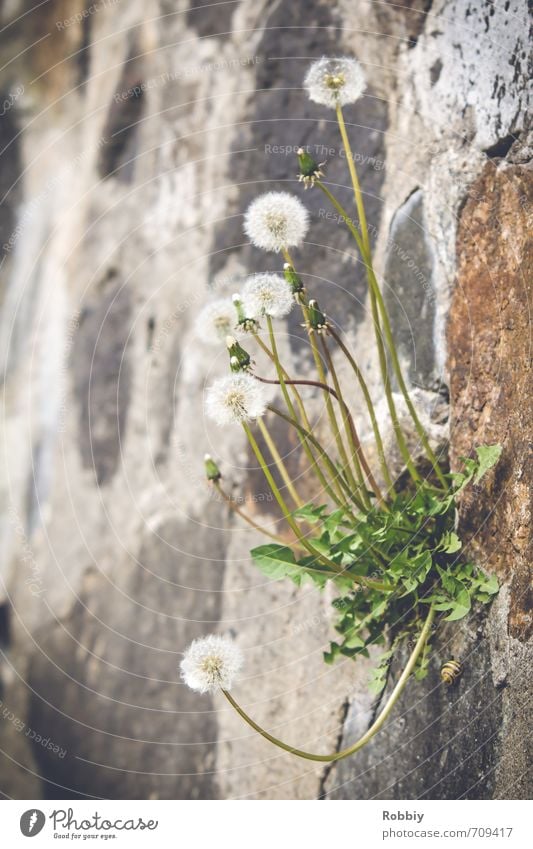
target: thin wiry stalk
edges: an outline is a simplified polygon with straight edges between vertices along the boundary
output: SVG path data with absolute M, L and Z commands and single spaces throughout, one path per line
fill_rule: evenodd
M 348 163 L 361 230 L 362 237 L 356 240 L 366 267 L 371 293 L 371 301 L 375 300 L 383 323 L 384 334 L 391 357 L 394 373 L 421 442 L 428 457 L 441 484 L 447 489 L 448 485 L 435 455 L 429 444 L 427 434 L 418 416 L 405 382 L 396 349 L 387 310 L 383 298 L 373 267 L 366 215 L 361 189 L 341 106 L 339 105 L 336 110 L 339 127 Z M 343 213 L 344 221 L 348 224 L 347 216 Z M 417 472 L 415 480 L 421 480 Z M 412 469 L 408 467 L 412 475 Z
M 328 367 L 334 382 L 336 392 L 346 412 L 346 416 L 348 424 L 348 432 L 354 455 L 365 473 L 371 487 L 377 498 L 379 503 L 384 507 L 385 503 L 383 496 L 367 461 L 357 432 L 353 418 L 349 411 L 347 406 L 342 397 L 340 385 L 331 355 L 325 339 L 322 337 L 322 344 Z
M 356 242 L 365 266 L 369 283 L 369 294 L 373 324 L 383 385 L 395 436 L 401 455 L 411 477 L 416 483 L 420 483 L 420 477 L 413 462 L 399 421 L 391 385 L 388 368 L 386 352 L 382 336 L 377 300 L 374 284 L 374 276 L 366 258 L 365 249 L 360 235 L 354 226 L 345 210 L 330 191 L 318 180 L 316 184 L 323 191 L 342 217 Z
M 281 476 L 294 503 L 297 508 L 302 507 L 304 503 L 297 493 L 284 462 L 274 442 L 264 421 L 261 417 L 257 422 L 260 431 L 277 468 Z
M 387 465 L 383 443 L 376 416 L 373 403 L 365 380 L 353 356 L 335 329 L 329 326 L 329 333 L 335 341 L 345 356 L 352 368 L 358 381 L 365 400 L 371 423 L 377 448 L 380 465 L 384 480 L 394 494 L 394 488 L 391 476 Z
M 238 515 L 251 527 L 255 530 L 263 534 L 281 545 L 285 545 L 287 542 L 280 537 L 272 533 L 262 526 L 257 523 L 235 503 L 234 499 L 224 490 L 219 481 L 212 481 L 213 485 L 217 490 L 225 502 L 234 513 Z M 293 545 L 297 545 L 295 542 Z
M 409 678 L 413 671 L 417 661 L 425 646 L 429 637 L 435 614 L 433 608 L 431 607 L 416 644 L 400 677 L 390 696 L 369 729 L 354 743 L 341 751 L 323 755 L 319 755 L 295 748 L 273 736 L 252 719 L 237 702 L 227 690 L 222 691 L 227 700 L 248 725 L 274 745 L 298 757 L 308 760 L 322 762 L 335 762 L 345 759 L 361 749 L 375 736 L 385 723 L 402 693 Z
M 284 387 L 289 386 L 295 398 L 301 421 L 307 431 L 312 429 L 303 402 L 294 382 L 289 381 L 287 372 L 282 365 L 277 354 L 277 348 L 271 351 L 258 334 L 254 332 L 254 337 L 261 348 L 275 365 L 279 378 L 287 408 L 294 419 L 297 418 L 295 409 L 290 398 L 285 394 Z M 307 438 L 297 431 L 301 444 L 313 470 L 325 491 L 334 503 L 341 508 L 346 508 L 345 498 L 338 480 L 338 472 L 334 477 L 332 483 L 336 490 L 336 494 L 331 488 L 310 447 Z M 275 339 L 273 335 L 273 341 L 275 346 Z

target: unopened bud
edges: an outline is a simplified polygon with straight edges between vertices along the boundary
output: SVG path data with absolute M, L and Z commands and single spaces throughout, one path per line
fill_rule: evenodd
M 327 327 L 327 322 L 325 314 L 323 314 L 318 305 L 317 301 L 313 299 L 309 301 L 308 308 L 308 314 L 310 327 L 317 332 L 323 332 Z
M 235 293 L 232 297 L 233 304 L 235 305 L 237 311 L 238 321 L 238 327 L 244 330 L 254 332 L 258 326 L 257 322 L 253 319 L 247 318 L 244 311 L 240 295 L 241 294 Z
M 292 265 L 285 263 L 283 272 L 285 279 L 289 284 L 294 295 L 298 295 L 304 291 L 304 286 L 302 280 L 296 272 Z
M 205 471 L 207 480 L 215 482 L 219 480 L 222 476 L 220 472 L 219 468 L 217 464 L 209 454 L 205 454 L 204 459 Z
M 325 162 L 317 163 L 313 157 L 302 147 L 300 147 L 297 152 L 300 172 L 298 178 L 300 182 L 303 182 L 306 189 L 313 186 L 317 180 L 324 176 L 324 174 L 321 169 L 325 164 Z
M 251 365 L 251 359 L 248 353 L 233 336 L 226 336 L 226 343 L 230 357 L 230 364 L 232 371 L 237 371 L 246 370 Z

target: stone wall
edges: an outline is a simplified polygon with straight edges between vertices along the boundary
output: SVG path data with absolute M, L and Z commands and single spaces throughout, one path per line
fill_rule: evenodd
M 2 143 L 1 285 L 3 398 L 0 621 L 0 793 L 14 798 L 502 798 L 527 797 L 527 726 L 530 605 L 532 422 L 530 379 L 531 246 L 526 230 L 532 190 L 527 118 L 527 0 L 430 0 L 331 2 L 248 0 L 206 5 L 195 0 L 105 3 L 92 13 L 77 0 L 46 3 L 23 17 L 30 4 L 14 0 L 3 8 L 2 98 L 13 95 L 0 120 Z M 460 524 L 477 562 L 504 582 L 490 613 L 478 612 L 438 636 L 429 678 L 410 687 L 385 731 L 357 756 L 330 769 L 280 754 L 246 728 L 218 699 L 194 696 L 178 680 L 179 655 L 191 639 L 212 629 L 233 634 L 247 655 L 243 700 L 262 723 L 295 744 L 325 751 L 348 742 L 367 727 L 376 708 L 366 688 L 366 663 L 322 664 L 329 631 L 328 600 L 313 591 L 267 581 L 252 567 L 247 553 L 257 538 L 214 499 L 202 481 L 202 454 L 210 449 L 250 506 L 265 515 L 264 486 L 239 434 L 214 428 L 202 418 L 204 381 L 226 370 L 225 355 L 195 339 L 193 321 L 210 288 L 231 293 L 244 271 L 273 268 L 273 260 L 245 244 L 241 215 L 251 197 L 270 187 L 299 193 L 313 214 L 308 243 L 299 257 L 309 285 L 348 335 L 375 393 L 379 385 L 367 312 L 364 276 L 344 228 L 329 217 L 318 191 L 302 192 L 287 146 L 306 144 L 326 151 L 327 175 L 347 205 L 351 197 L 332 114 L 308 102 L 300 85 L 310 58 L 352 53 L 364 64 L 371 84 L 364 98 L 345 112 L 361 175 L 379 270 L 401 354 L 423 415 L 437 438 L 449 432 L 452 466 L 478 443 L 502 441 L 505 453 L 495 475 L 461 505 Z M 296 318 L 281 339 L 304 373 L 311 366 Z M 458 688 L 440 686 L 438 666 L 453 653 L 466 668 Z M 282 429 L 278 434 L 289 450 L 295 445 Z

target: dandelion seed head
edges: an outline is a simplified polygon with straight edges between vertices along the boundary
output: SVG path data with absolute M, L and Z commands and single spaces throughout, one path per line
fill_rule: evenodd
M 317 103 L 333 108 L 355 102 L 361 97 L 366 87 L 366 78 L 362 67 L 356 59 L 347 57 L 339 58 L 322 57 L 311 65 L 304 80 L 304 85 L 311 100 Z
M 186 651 L 180 665 L 181 677 L 187 686 L 200 693 L 215 692 L 220 689 L 230 690 L 234 680 L 243 666 L 243 654 L 233 641 L 227 638 L 215 635 L 210 635 L 193 641 Z
M 225 339 L 228 334 L 233 333 L 239 333 L 236 329 L 236 319 L 235 306 L 230 298 L 222 298 L 211 301 L 202 309 L 197 318 L 195 324 L 195 332 L 198 338 L 210 344 L 216 344 Z
M 216 380 L 207 392 L 205 405 L 207 415 L 220 426 L 237 422 L 246 422 L 260 417 L 265 413 L 267 403 L 266 394 L 262 385 L 250 375 L 240 372 L 227 377 Z
M 255 246 L 268 251 L 278 252 L 284 249 L 300 245 L 306 235 L 309 225 L 309 212 L 297 197 L 286 192 L 269 192 L 255 199 L 248 208 L 245 215 L 244 228 L 246 234 Z
M 244 286 L 242 298 L 244 310 L 247 317 L 257 319 L 265 315 L 275 318 L 281 318 L 289 313 L 294 303 L 291 288 L 285 279 L 277 274 L 269 273 L 260 273 L 250 276 Z

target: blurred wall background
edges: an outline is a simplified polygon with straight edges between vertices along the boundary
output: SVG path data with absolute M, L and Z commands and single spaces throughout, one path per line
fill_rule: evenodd
M 1 101 L 1 306 L 2 420 L 0 639 L 0 792 L 7 797 L 216 798 L 518 798 L 527 796 L 528 641 L 530 634 L 531 393 L 528 389 L 531 246 L 526 233 L 532 191 L 527 116 L 527 0 L 434 0 L 307 2 L 300 0 L 176 0 L 25 3 L 11 0 L 2 4 Z M 505 585 L 489 613 L 477 613 L 438 637 L 429 678 L 410 687 L 388 728 L 355 758 L 330 769 L 292 759 L 253 735 L 216 699 L 194 696 L 178 681 L 179 654 L 191 639 L 212 629 L 232 633 L 247 654 L 243 700 L 263 723 L 297 745 L 324 750 L 343 745 L 369 725 L 375 707 L 366 689 L 366 662 L 324 666 L 329 601 L 310 590 L 264 581 L 246 554 L 256 539 L 207 491 L 202 474 L 202 453 L 211 449 L 252 510 L 270 510 L 267 494 L 239 433 L 215 429 L 202 418 L 204 381 L 226 370 L 225 354 L 202 344 L 193 333 L 194 320 L 210 289 L 232 293 L 246 270 L 276 269 L 276 261 L 245 244 L 241 215 L 250 199 L 268 188 L 296 191 L 312 211 L 312 225 L 301 263 L 315 292 L 347 334 L 372 384 L 376 379 L 363 278 L 344 228 L 328 216 L 321 197 L 297 184 L 294 146 L 309 144 L 347 205 L 351 197 L 332 113 L 307 101 L 300 84 L 310 60 L 323 54 L 355 54 L 370 78 L 366 96 L 346 113 L 366 197 L 379 270 L 404 361 L 417 397 L 437 436 L 449 435 L 452 466 L 477 443 L 502 441 L 506 450 L 495 475 L 461 506 L 460 524 L 480 565 L 499 576 Z M 439 664 L 453 654 L 466 664 L 460 687 L 447 691 L 439 684 Z M 310 367 L 295 320 L 282 340 L 304 373 Z M 290 451 L 291 436 L 278 432 Z

